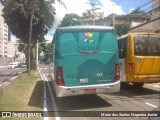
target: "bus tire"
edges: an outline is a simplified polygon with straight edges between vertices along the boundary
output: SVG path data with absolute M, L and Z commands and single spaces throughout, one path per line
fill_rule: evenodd
M 125 82 L 121 82 L 120 86 L 121 84 L 121 88 L 125 87 L 127 87 L 125 86 L 129 84 Z
M 144 84 L 145 83 L 133 83 L 134 88 L 135 87 L 142 88 Z

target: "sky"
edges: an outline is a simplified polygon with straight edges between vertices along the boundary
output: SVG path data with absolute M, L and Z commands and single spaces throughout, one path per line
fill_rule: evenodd
M 104 17 L 112 13 L 114 13 L 118 15 L 126 14 L 130 13 L 131 10 L 133 10 L 139 6 L 141 7 L 142 6 L 146 4 L 146 3 L 152 1 L 150 0 L 99 0 L 102 5 L 100 10 L 95 11 L 98 12 L 104 12 Z M 56 10 L 55 20 L 54 25 L 52 29 L 53 30 L 50 30 L 48 34 L 48 38 L 53 37 L 54 32 L 58 25 L 62 20 L 65 15 L 65 14 L 74 13 L 78 14 L 80 17 L 82 14 L 82 13 L 89 9 L 91 9 L 91 6 L 88 4 L 89 0 L 63 0 L 67 8 L 66 10 L 63 6 L 56 2 L 54 5 L 54 6 Z M 141 9 L 147 9 L 147 6 L 146 6 Z

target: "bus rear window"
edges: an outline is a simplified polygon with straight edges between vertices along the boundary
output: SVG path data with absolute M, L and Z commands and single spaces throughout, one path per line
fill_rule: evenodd
M 137 56 L 160 56 L 160 37 L 155 35 L 135 35 L 133 36 L 134 42 L 134 54 Z

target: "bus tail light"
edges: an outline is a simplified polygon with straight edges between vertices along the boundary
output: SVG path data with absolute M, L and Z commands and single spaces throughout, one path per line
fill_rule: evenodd
M 115 66 L 115 82 L 119 81 L 120 79 L 120 68 L 118 63 L 116 63 Z
M 60 65 L 60 67 L 57 67 L 56 77 L 56 81 L 57 85 L 64 86 L 65 85 L 63 75 L 63 69 Z
M 131 67 L 134 74 L 135 70 L 135 64 L 133 63 L 128 63 Z

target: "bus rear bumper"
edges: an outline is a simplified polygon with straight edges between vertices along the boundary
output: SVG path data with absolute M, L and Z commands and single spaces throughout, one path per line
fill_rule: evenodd
M 77 95 L 90 94 L 105 93 L 115 93 L 120 91 L 120 80 L 117 82 L 116 82 L 108 84 L 104 84 L 92 85 L 78 86 L 68 87 L 64 86 L 60 86 L 56 85 L 54 86 L 57 98 L 58 97 L 73 96 Z
M 132 77 L 130 77 L 132 78 L 127 81 L 129 82 L 140 82 L 149 83 L 153 83 L 160 82 L 160 75 L 136 75 Z

